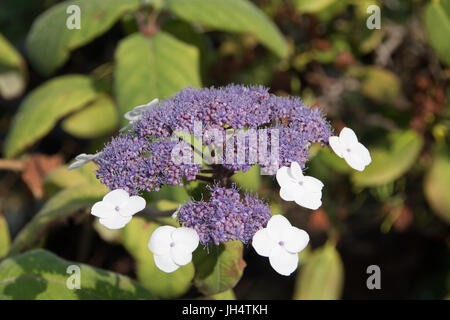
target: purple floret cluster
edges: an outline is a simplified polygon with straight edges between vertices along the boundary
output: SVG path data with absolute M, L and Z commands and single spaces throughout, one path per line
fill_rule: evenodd
M 226 188 L 216 185 L 208 188 L 212 194 L 208 201 L 192 201 L 180 208 L 177 216 L 179 221 L 183 226 L 195 229 L 199 236 L 201 243 L 205 245 L 212 243 L 218 245 L 222 242 L 226 242 L 232 240 L 240 240 L 245 244 L 250 242 L 254 234 L 266 225 L 271 216 L 270 207 L 265 203 L 253 195 L 247 194 L 241 196 L 238 189 L 234 187 Z
M 148 139 L 143 139 L 131 134 L 124 134 L 115 138 L 109 143 L 105 147 L 103 151 L 95 161 L 99 167 L 96 173 L 98 179 L 110 189 L 123 189 L 133 195 L 137 194 L 141 191 L 158 191 L 164 184 L 183 186 L 183 179 L 190 180 L 194 180 L 200 169 L 200 165 L 196 164 L 174 164 L 171 158 L 172 151 L 177 142 L 166 139 L 153 141 Z

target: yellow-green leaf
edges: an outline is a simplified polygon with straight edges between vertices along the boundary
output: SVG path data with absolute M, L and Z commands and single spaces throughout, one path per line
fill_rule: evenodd
M 81 108 L 96 98 L 100 90 L 104 89 L 100 83 L 94 79 L 83 75 L 68 75 L 55 78 L 45 83 L 30 93 L 21 104 L 12 124 L 6 140 L 4 152 L 6 157 L 13 157 L 17 155 L 29 146 L 47 134 L 54 126 L 59 119 L 68 114 Z
M 236 300 L 236 297 L 234 292 L 233 289 L 230 289 L 219 293 L 208 296 L 203 297 L 203 299 L 214 300 Z
M 121 116 L 136 106 L 147 103 L 155 98 L 163 99 L 170 96 L 185 87 L 190 86 L 196 87 L 200 86 L 199 63 L 199 56 L 198 49 L 179 40 L 164 32 L 159 32 L 149 39 L 140 34 L 136 33 L 125 38 L 120 42 L 115 54 L 116 64 L 114 88 L 122 124 L 128 123 L 126 119 Z
M 432 165 L 425 177 L 424 182 L 424 191 L 428 202 L 436 214 L 443 220 L 450 224 L 450 199 L 449 195 L 450 185 L 450 157 L 444 155 L 438 154 L 433 161 Z
M 2 214 L 0 212 L 0 259 L 4 257 L 8 252 L 10 248 L 11 239 L 8 224 L 6 220 Z
M 309 255 L 307 260 L 300 270 L 300 274 L 297 278 L 293 298 L 297 300 L 333 300 L 340 299 L 342 293 L 344 274 L 344 270 L 342 261 L 338 252 L 333 244 L 328 243 L 321 247 L 316 249 Z
M 42 74 L 47 76 L 51 74 L 68 60 L 70 52 L 75 49 L 84 45 L 105 32 L 112 27 L 115 22 L 126 12 L 137 9 L 140 4 L 140 0 L 77 0 L 73 1 L 65 1 L 51 7 L 41 15 L 34 21 L 26 40 L 26 51 L 32 65 Z M 80 29 L 69 29 L 65 23 L 76 13 L 72 12 L 69 15 L 66 11 L 71 5 L 75 5 L 79 7 L 80 11 Z
M 51 171 L 44 179 L 44 186 L 47 194 L 55 190 L 58 191 L 62 189 L 74 186 L 83 184 L 87 184 L 96 185 L 100 187 L 101 185 L 100 181 L 96 178 L 95 171 L 97 168 L 97 166 L 91 162 L 89 162 L 83 166 L 72 170 L 68 170 L 68 165 L 63 166 Z
M 113 100 L 106 94 L 101 94 L 98 98 L 82 110 L 67 118 L 62 123 L 62 128 L 67 132 L 76 137 L 86 139 L 94 138 L 111 133 L 118 125 L 118 117 L 116 108 Z
M 25 89 L 27 77 L 26 66 L 25 62 L 23 58 L 2 34 L 0 34 L 0 96 L 6 99 L 12 99 L 21 95 Z
M 297 9 L 300 13 L 318 13 L 320 12 L 338 0 L 295 0 L 294 2 Z
M 275 25 L 258 7 L 248 0 L 167 0 L 165 3 L 166 8 L 172 11 L 184 20 L 199 24 L 216 29 L 233 32 L 240 32 L 253 34 L 260 42 L 279 56 L 283 58 L 287 56 L 288 52 L 288 46 L 283 36 Z
M 252 191 L 256 191 L 259 189 L 261 182 L 260 168 L 259 165 L 254 165 L 251 169 L 245 172 L 240 171 L 232 176 L 232 181 L 236 183 L 240 187 L 244 190 Z
M 362 187 L 371 186 L 378 186 L 386 184 L 396 180 L 409 170 L 416 160 L 419 155 L 423 145 L 423 139 L 419 134 L 412 130 L 392 132 L 387 138 L 387 147 L 383 148 L 379 147 L 370 149 L 371 152 L 372 162 L 363 172 L 353 172 L 352 179 L 355 184 Z
M 213 245 L 206 248 L 200 246 L 194 253 L 193 259 L 196 269 L 196 273 L 194 282 L 199 291 L 206 295 L 214 295 L 232 289 L 238 282 L 242 276 L 246 264 L 243 258 L 243 244 L 239 241 L 230 241 L 224 244 L 222 243 L 218 246 Z
M 450 29 L 450 0 L 435 0 L 428 3 L 425 9 L 424 18 L 425 30 L 429 41 L 436 53 L 442 61 L 444 63 L 448 66 L 450 66 L 450 43 L 449 39 Z

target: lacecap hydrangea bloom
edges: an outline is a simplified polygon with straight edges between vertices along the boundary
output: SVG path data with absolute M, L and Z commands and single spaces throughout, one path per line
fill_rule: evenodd
M 184 237 L 177 237 L 174 227 L 159 229 L 158 234 L 150 239 L 149 248 L 154 255 L 156 265 L 165 272 L 171 272 L 190 261 L 197 241 L 205 246 L 236 240 L 252 245 L 258 253 L 269 258 L 271 264 L 279 274 L 290 275 L 297 268 L 297 255 L 308 243 L 309 237 L 305 232 L 294 227 L 284 218 L 280 216 L 271 218 L 270 206 L 255 195 L 242 192 L 227 180 L 236 172 L 250 170 L 256 163 L 268 174 L 275 176 L 280 186 L 280 197 L 286 201 L 295 201 L 298 205 L 314 210 L 321 206 L 323 182 L 305 174 L 310 146 L 314 143 L 329 146 L 354 169 L 362 170 L 371 162 L 370 153 L 359 141 L 351 129 L 345 127 L 339 136 L 333 136 L 333 130 L 321 111 L 307 107 L 298 97 L 280 97 L 269 93 L 267 88 L 259 86 L 230 85 L 220 88 L 184 89 L 166 100 L 160 101 L 156 99 L 145 105 L 139 106 L 126 114 L 126 119 L 131 122 L 97 154 L 80 156 L 71 167 L 77 167 L 91 160 L 98 165 L 97 178 L 110 189 L 135 196 L 147 191 L 158 191 L 163 185 L 182 186 L 197 178 L 209 182 L 204 199 L 197 201 L 191 200 L 180 206 L 172 216 L 178 220 L 183 232 L 190 235 L 190 244 L 184 247 Z M 221 144 L 227 156 L 231 153 L 231 161 L 219 161 L 215 158 L 220 149 L 213 149 L 212 162 L 205 167 L 204 163 L 195 161 L 196 153 L 204 153 L 205 148 Z M 92 215 L 116 218 L 122 207 L 99 204 L 93 207 Z M 256 131 L 264 133 L 266 139 L 250 136 L 244 138 L 243 150 L 228 142 L 237 137 L 242 129 L 246 132 Z M 122 227 L 131 219 L 129 214 L 125 223 L 114 224 L 114 228 Z M 243 153 L 245 161 L 239 163 L 239 153 Z M 211 130 L 218 130 L 219 134 L 208 135 Z M 182 158 L 181 162 L 175 160 L 174 154 Z M 200 146 L 195 142 L 199 137 L 200 126 Z M 250 159 L 255 152 L 259 157 Z M 213 176 L 201 176 L 204 172 Z M 180 133 L 190 139 L 181 138 Z M 261 158 L 259 154 L 270 154 Z

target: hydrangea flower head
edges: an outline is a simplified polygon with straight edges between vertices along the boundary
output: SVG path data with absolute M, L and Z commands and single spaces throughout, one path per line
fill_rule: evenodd
M 218 245 L 222 242 L 226 242 L 232 240 L 239 240 L 245 243 L 249 243 L 256 231 L 265 226 L 271 215 L 270 207 L 261 200 L 249 194 L 241 196 L 235 187 L 229 188 L 225 188 L 216 185 L 210 188 L 211 195 L 208 201 L 191 201 L 179 209 L 177 216 L 179 222 L 184 226 L 192 228 L 196 230 L 202 244 L 207 245 L 211 243 Z

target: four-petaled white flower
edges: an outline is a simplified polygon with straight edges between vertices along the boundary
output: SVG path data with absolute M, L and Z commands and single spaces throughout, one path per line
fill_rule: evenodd
M 292 226 L 288 220 L 283 215 L 273 215 L 269 221 L 266 228 L 261 229 L 254 234 L 252 242 L 252 245 L 258 254 L 265 257 L 269 257 L 269 261 L 274 270 L 283 275 L 288 276 L 295 271 L 298 265 L 298 253 L 306 247 L 309 241 L 309 236 L 305 231 Z
M 167 273 L 170 273 L 176 270 L 181 266 L 188 264 L 192 259 L 192 253 L 197 247 L 199 243 L 199 237 L 196 231 L 191 228 L 182 227 L 176 228 L 172 226 L 161 226 L 153 232 L 148 243 L 148 248 L 154 255 L 154 260 L 157 267 L 161 270 Z
M 292 162 L 290 167 L 282 167 L 277 171 L 276 178 L 280 186 L 280 197 L 286 201 L 294 201 L 299 205 L 309 209 L 316 210 L 321 206 L 322 202 L 321 202 L 323 183 L 319 180 L 310 176 L 304 176 L 300 165 L 296 162 Z
M 130 121 L 126 126 L 120 129 L 120 131 L 123 131 L 131 127 L 134 122 L 140 119 L 142 115 L 145 111 L 154 107 L 159 103 L 159 100 L 156 98 L 144 105 L 137 106 L 130 111 L 129 111 L 124 114 L 124 118 Z
M 76 156 L 75 159 L 76 161 L 69 166 L 67 170 L 71 170 L 82 166 L 86 164 L 92 160 L 98 157 L 101 153 L 102 152 L 99 152 L 95 154 L 87 154 L 83 153 Z
M 145 199 L 139 196 L 129 196 L 128 192 L 122 189 L 116 189 L 105 195 L 102 201 L 95 203 L 91 209 L 91 214 L 99 218 L 99 222 L 108 229 L 119 229 L 124 227 L 132 218 L 134 214 L 144 209 L 146 205 Z
M 334 152 L 340 157 L 345 159 L 349 166 L 359 171 L 363 171 L 366 166 L 371 163 L 371 158 L 370 154 L 368 150 L 365 146 L 358 142 L 357 136 L 352 129 L 345 127 L 340 132 L 339 136 L 333 136 L 329 138 L 329 143 Z

